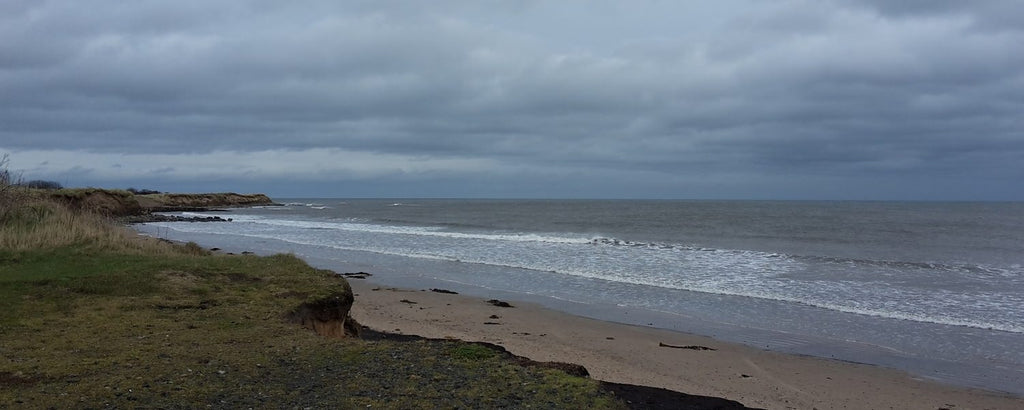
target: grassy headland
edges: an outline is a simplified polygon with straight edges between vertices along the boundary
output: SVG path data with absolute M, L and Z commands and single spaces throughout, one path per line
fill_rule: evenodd
M 0 358 L 0 407 L 37 408 L 159 407 L 166 408 L 319 407 L 342 408 L 490 408 L 497 407 L 622 408 L 625 403 L 601 387 L 599 382 L 542 366 L 523 366 L 521 361 L 492 347 L 451 340 L 396 341 L 322 337 L 291 320 L 299 307 L 351 291 L 344 279 L 330 271 L 318 270 L 291 255 L 260 256 L 213 254 L 193 244 L 175 244 L 141 237 L 105 218 L 107 198 L 134 199 L 128 195 L 83 193 L 75 202 L 5 186 L 0 197 Z M 81 198 L 101 196 L 106 199 L 92 205 Z

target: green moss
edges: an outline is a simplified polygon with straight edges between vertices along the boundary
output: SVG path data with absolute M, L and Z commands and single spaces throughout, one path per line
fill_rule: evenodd
M 497 352 L 493 349 L 483 345 L 467 343 L 465 344 L 459 344 L 452 349 L 451 355 L 457 359 L 472 361 L 478 361 L 492 358 L 496 356 Z

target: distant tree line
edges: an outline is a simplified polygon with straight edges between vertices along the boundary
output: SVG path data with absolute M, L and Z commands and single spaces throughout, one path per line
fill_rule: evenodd
M 34 180 L 22 182 L 15 182 L 13 177 L 9 171 L 4 169 L 0 171 L 0 184 L 9 185 L 35 189 L 50 190 L 58 190 L 64 188 L 61 183 L 55 181 L 39 180 Z M 161 191 L 146 189 L 127 188 L 127 191 L 137 195 L 158 194 L 162 193 Z
M 154 190 L 147 189 L 143 189 L 130 188 L 126 189 L 133 194 L 138 195 L 159 194 L 163 192 Z
M 16 185 L 28 188 L 50 190 L 56 190 L 64 188 L 59 182 L 54 181 L 36 180 L 31 180 L 33 181 L 22 182 Z

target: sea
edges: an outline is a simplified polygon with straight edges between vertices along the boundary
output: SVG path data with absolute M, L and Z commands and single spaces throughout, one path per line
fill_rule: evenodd
M 283 206 L 228 209 L 214 214 L 231 222 L 162 222 L 136 226 L 142 233 L 237 252 L 294 253 L 315 266 L 342 272 L 369 272 L 374 283 L 407 288 L 441 288 L 475 296 L 529 302 L 591 318 L 703 335 L 762 349 L 889 367 L 906 371 L 919 378 L 1024 395 L 1024 203 L 936 202 L 593 200 L 361 199 L 277 199 Z

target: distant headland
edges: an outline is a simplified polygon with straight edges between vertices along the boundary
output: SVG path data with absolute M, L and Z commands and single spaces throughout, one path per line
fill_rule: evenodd
M 132 190 L 89 188 L 74 188 L 43 191 L 41 193 L 74 209 L 91 211 L 99 214 L 124 220 L 131 223 L 146 222 L 162 219 L 160 215 L 154 214 L 160 212 L 198 212 L 211 211 L 221 208 L 276 205 L 266 194 L 240 194 L 231 192 L 219 193 L 153 193 L 149 191 L 142 193 Z M 217 219 L 213 217 L 205 219 Z

